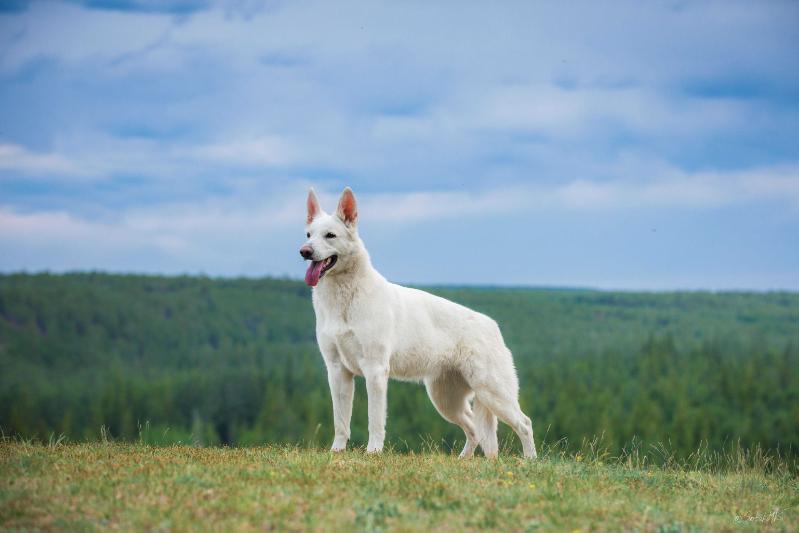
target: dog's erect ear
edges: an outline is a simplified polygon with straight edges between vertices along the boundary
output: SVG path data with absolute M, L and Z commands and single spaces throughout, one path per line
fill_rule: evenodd
M 357 206 L 355 197 L 352 191 L 349 187 L 346 187 L 342 193 L 337 208 L 336 214 L 346 225 L 351 226 L 355 225 L 357 218 Z
M 306 224 L 310 224 L 317 215 L 321 212 L 321 208 L 313 188 L 310 188 L 307 200 L 307 215 Z

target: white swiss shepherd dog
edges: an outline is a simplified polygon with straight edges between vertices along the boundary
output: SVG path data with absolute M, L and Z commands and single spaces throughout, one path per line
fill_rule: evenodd
M 332 451 L 344 450 L 349 439 L 355 374 L 365 378 L 368 397 L 368 453 L 380 453 L 384 445 L 388 378 L 424 382 L 430 398 L 442 417 L 464 430 L 467 440 L 460 457 L 471 457 L 478 445 L 489 458 L 498 454 L 497 419 L 507 423 L 521 440 L 525 457 L 536 458 L 536 451 L 531 420 L 521 411 L 518 399 L 518 381 L 512 357 L 494 320 L 473 310 L 423 291 L 390 283 L 374 269 L 357 229 L 358 217 L 356 199 L 347 187 L 341 195 L 335 214 L 331 215 L 322 210 L 312 188 L 307 198 L 306 241 L 299 250 L 303 258 L 311 261 L 305 276 L 306 283 L 311 286 L 318 344 L 326 365 L 332 398 L 335 434 Z

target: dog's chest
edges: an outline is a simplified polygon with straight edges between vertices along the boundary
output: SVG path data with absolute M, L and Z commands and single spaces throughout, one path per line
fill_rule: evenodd
M 360 360 L 363 355 L 363 344 L 356 334 L 355 330 L 348 324 L 342 321 L 326 319 L 316 318 L 320 320 L 319 327 L 319 333 L 324 344 L 334 345 L 337 353 L 343 365 L 352 372 L 358 375 L 362 375 Z
M 362 375 L 360 360 L 362 356 L 363 352 L 362 346 L 355 334 L 352 330 L 347 330 L 342 332 L 335 337 L 335 342 L 343 364 L 352 372 L 357 375 Z
M 383 359 L 386 364 L 393 351 L 393 334 L 394 322 L 390 297 L 382 287 L 371 285 L 356 288 L 331 285 L 315 290 L 313 299 L 317 322 L 317 329 L 323 344 L 334 345 L 342 363 L 355 374 L 362 375 L 362 369 L 365 360 Z
M 334 345 L 342 362 L 349 370 L 358 375 L 362 374 L 359 360 L 363 352 L 363 346 L 357 335 L 353 324 L 343 308 L 332 305 L 324 305 L 328 302 L 316 300 L 316 309 L 317 327 L 323 343 Z

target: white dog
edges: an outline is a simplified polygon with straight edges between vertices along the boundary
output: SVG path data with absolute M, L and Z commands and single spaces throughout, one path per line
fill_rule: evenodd
M 340 198 L 335 215 L 329 215 L 321 209 L 312 188 L 307 199 L 306 241 L 300 250 L 301 257 L 311 261 L 305 276 L 306 283 L 313 288 L 313 304 L 316 316 L 316 335 L 327 369 L 332 398 L 335 432 L 332 451 L 345 450 L 349 438 L 355 374 L 365 377 L 368 396 L 368 453 L 382 452 L 385 435 L 388 378 L 424 382 L 432 402 L 443 417 L 463 429 L 467 440 L 460 457 L 471 457 L 479 444 L 487 457 L 498 454 L 497 418 L 508 424 L 521 439 L 525 457 L 536 458 L 531 420 L 521 411 L 518 401 L 518 382 L 511 353 L 505 345 L 497 324 L 489 317 L 447 300 L 422 291 L 390 283 L 375 270 L 357 230 L 357 205 L 352 191 L 346 187 Z

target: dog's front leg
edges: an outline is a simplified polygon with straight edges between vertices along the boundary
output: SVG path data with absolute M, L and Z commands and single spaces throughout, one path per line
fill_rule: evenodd
M 380 453 L 383 448 L 385 437 L 388 375 L 388 364 L 380 362 L 367 364 L 362 367 L 366 384 L 368 399 L 368 415 L 369 437 L 367 453 Z
M 338 361 L 327 363 L 328 379 L 331 393 L 333 408 L 335 435 L 331 450 L 336 452 L 345 450 L 350 434 L 350 425 L 353 401 L 354 382 L 352 373 Z

